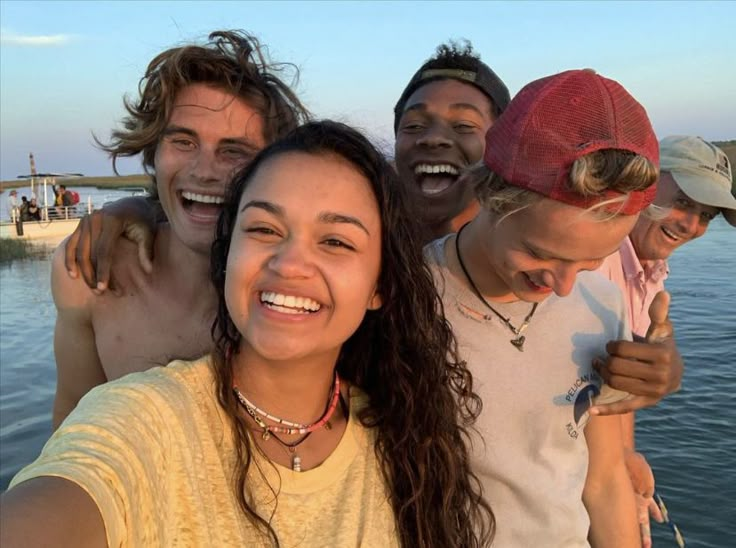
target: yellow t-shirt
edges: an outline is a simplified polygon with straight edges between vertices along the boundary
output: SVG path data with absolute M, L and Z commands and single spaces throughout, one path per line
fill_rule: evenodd
M 65 478 L 81 486 L 95 500 L 104 521 L 109 546 L 188 546 L 264 546 L 264 539 L 246 519 L 234 495 L 235 452 L 229 423 L 216 399 L 215 382 L 208 357 L 192 362 L 174 361 L 169 366 L 131 375 L 92 390 L 49 440 L 38 459 L 15 475 L 10 487 L 34 477 L 51 476 Z M 351 415 L 342 438 L 334 452 L 318 467 L 301 473 L 276 465 L 277 472 L 258 453 L 249 473 L 260 516 L 268 518 L 273 508 L 273 495 L 254 468 L 257 462 L 278 495 L 275 513 L 271 522 L 283 548 L 398 546 L 394 519 L 374 449 L 375 438 L 372 431 L 363 427 L 354 415 L 364 396 L 351 394 Z

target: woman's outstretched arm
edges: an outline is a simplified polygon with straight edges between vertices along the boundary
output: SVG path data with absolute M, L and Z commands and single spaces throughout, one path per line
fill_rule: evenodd
M 34 546 L 53 547 L 107 547 L 106 533 L 100 511 L 90 495 L 78 485 L 68 480 L 56 477 L 44 476 L 26 481 L 15 486 L 0 497 L 0 545 L 6 548 Z

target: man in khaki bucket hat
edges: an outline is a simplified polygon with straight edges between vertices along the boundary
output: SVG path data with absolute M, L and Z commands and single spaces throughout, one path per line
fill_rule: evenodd
M 736 188 L 729 159 L 721 149 L 699 137 L 679 136 L 672 136 L 661 140 L 660 146 L 662 178 L 671 177 L 686 196 L 702 205 L 719 208 L 729 224 L 736 227 Z
M 668 270 L 666 261 L 675 249 L 703 235 L 712 220 L 721 212 L 729 224 L 736 227 L 736 199 L 730 161 L 722 150 L 699 137 L 685 136 L 671 136 L 660 140 L 660 177 L 654 204 L 662 209 L 661 213 L 650 216 L 643 214 L 617 253 L 608 258 L 600 270 L 620 286 L 628 300 L 633 332 L 642 336 L 647 332 L 649 319 L 647 310 L 655 294 L 663 289 Z
M 721 149 L 699 137 L 687 136 L 670 136 L 660 140 L 660 177 L 654 204 L 663 210 L 658 214 L 642 215 L 617 252 L 607 258 L 599 271 L 619 286 L 623 292 L 628 309 L 634 338 L 640 340 L 646 335 L 651 322 L 649 308 L 655 296 L 662 290 L 669 271 L 666 261 L 675 249 L 703 235 L 714 218 L 721 212 L 729 224 L 736 227 L 736 191 L 729 159 Z M 633 415 L 624 415 L 626 463 L 640 501 L 639 506 L 644 545 L 650 546 L 647 508 L 651 509 L 656 520 L 661 521 L 662 517 L 653 501 L 654 477 L 644 457 L 634 450 Z M 657 363 L 657 367 L 669 377 L 668 385 L 672 391 L 678 390 L 683 370 L 682 359 L 674 359 L 668 369 L 664 363 Z M 632 369 L 624 374 L 636 378 L 638 373 Z M 602 371 L 603 376 L 608 379 L 610 372 Z
M 714 218 L 721 212 L 729 224 L 736 227 L 736 201 L 730 161 L 722 150 L 699 137 L 685 136 L 669 136 L 660 141 L 661 172 L 654 204 L 664 209 L 661 216 L 642 215 L 619 251 L 626 287 L 621 286 L 625 294 L 630 295 L 635 289 L 630 285 L 639 285 L 637 291 L 642 295 L 643 321 L 648 322 L 646 310 L 654 295 L 662 289 L 668 270 L 666 261 L 675 249 L 703 235 Z M 646 327 L 638 322 L 639 311 L 632 308 L 632 331 L 637 334 L 646 333 Z M 641 270 L 644 275 L 637 282 L 634 270 Z

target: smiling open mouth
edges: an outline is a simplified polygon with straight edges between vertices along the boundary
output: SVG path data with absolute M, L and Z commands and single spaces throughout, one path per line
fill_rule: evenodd
M 216 218 L 219 214 L 225 199 L 221 196 L 195 193 L 190 191 L 182 191 L 181 196 L 184 209 L 196 217 L 209 218 Z
M 541 285 L 532 280 L 528 273 L 523 273 L 527 283 L 532 290 L 542 293 L 548 293 L 552 291 L 550 287 L 545 285 Z
M 321 308 L 321 304 L 311 298 L 281 294 L 280 293 L 264 291 L 260 295 L 260 300 L 263 305 L 270 309 L 287 314 L 310 314 L 318 312 Z
M 419 164 L 414 167 L 414 177 L 421 190 L 424 194 L 431 195 L 440 193 L 451 187 L 458 180 L 459 171 L 456 167 L 450 164 Z
M 676 235 L 665 227 L 661 225 L 661 230 L 665 235 L 666 237 L 675 242 L 679 242 L 681 238 Z

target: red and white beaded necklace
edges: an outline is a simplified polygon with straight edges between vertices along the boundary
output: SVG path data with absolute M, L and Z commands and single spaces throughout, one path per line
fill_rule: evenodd
M 301 472 L 301 459 L 296 452 L 296 448 L 308 438 L 311 433 L 321 428 L 331 429 L 330 420 L 341 398 L 339 375 L 335 372 L 333 387 L 325 411 L 320 418 L 310 424 L 298 423 L 277 417 L 261 409 L 247 399 L 236 385 L 232 387 L 238 401 L 247 413 L 262 430 L 262 438 L 265 442 L 272 437 L 292 453 L 292 471 Z M 293 443 L 285 442 L 276 434 L 303 435 L 302 438 Z M 277 423 L 279 425 L 267 425 L 261 417 Z

